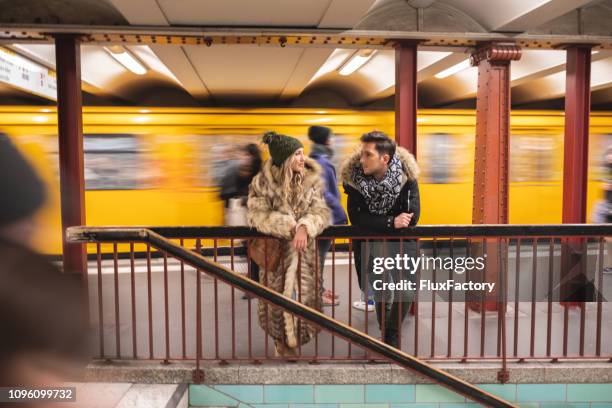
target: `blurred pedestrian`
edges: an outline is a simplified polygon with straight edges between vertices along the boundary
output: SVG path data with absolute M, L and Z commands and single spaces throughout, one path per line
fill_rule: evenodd
M 48 387 L 66 380 L 64 369 L 80 362 L 79 357 L 84 357 L 86 333 L 84 324 L 82 293 L 77 276 L 62 274 L 59 270 L 31 248 L 31 242 L 36 226 L 33 216 L 46 200 L 46 193 L 44 184 L 6 135 L 0 134 L 0 220 L 0 326 L 2 330 L 0 337 L 0 359 L 2 366 L 0 373 L 0 386 Z
M 331 215 L 323 197 L 324 186 L 321 177 L 321 168 L 314 160 L 305 156 L 303 146 L 298 139 L 268 131 L 263 138 L 263 142 L 268 145 L 271 157 L 251 184 L 249 193 L 247 219 L 250 226 L 256 228 L 259 232 L 279 238 L 278 255 L 281 261 L 274 270 L 264 270 L 259 281 L 273 290 L 295 299 L 312 308 L 319 308 L 321 299 L 319 289 L 321 284 L 317 272 L 315 238 L 330 224 Z M 296 355 L 299 345 L 307 343 L 317 333 L 317 328 L 296 318 L 287 311 L 259 301 L 259 324 L 275 341 L 275 348 L 277 356 L 291 357 Z
M 310 157 L 316 161 L 321 167 L 323 171 L 322 175 L 325 187 L 324 194 L 324 198 L 327 205 L 331 211 L 333 225 L 343 225 L 347 224 L 347 216 L 341 204 L 340 194 L 338 189 L 336 171 L 331 161 L 334 153 L 332 146 L 333 135 L 330 128 L 322 126 L 310 126 L 308 130 L 308 137 L 313 143 L 311 148 Z M 321 283 L 322 302 L 323 306 L 339 305 L 339 296 L 330 290 L 324 288 L 323 282 L 325 259 L 328 252 L 332 244 L 332 240 L 328 239 L 320 239 L 318 242 L 318 251 L 321 279 Z
M 419 169 L 414 156 L 405 149 L 397 146 L 384 132 L 372 131 L 361 136 L 361 149 L 352 156 L 343 164 L 341 175 L 344 188 L 348 196 L 348 213 L 352 225 L 376 232 L 384 232 L 416 225 L 420 215 L 420 200 L 417 180 Z M 385 293 L 375 299 L 377 318 L 386 343 L 399 348 L 398 332 L 402 322 L 412 303 L 413 293 L 409 291 L 398 290 L 391 293 Z M 358 282 L 362 291 L 369 292 L 373 291 L 371 285 L 377 275 L 373 275 L 372 258 L 377 257 L 396 256 L 387 252 L 387 247 L 384 242 L 372 240 L 367 244 L 363 243 L 353 245 Z M 413 276 L 403 276 L 399 271 L 390 271 L 386 279 L 395 282 L 400 282 L 405 278 L 409 279 Z M 408 254 L 414 253 L 416 249 L 415 242 L 404 241 L 404 251 Z M 368 254 L 366 260 L 364 252 Z
M 603 186 L 603 191 L 604 197 L 595 203 L 592 215 L 592 221 L 595 223 L 612 223 L 612 145 L 606 151 L 603 158 L 604 171 Z M 612 238 L 607 236 L 606 241 L 605 256 L 603 262 L 603 269 L 604 273 L 612 273 Z
M 230 226 L 246 226 L 247 198 L 248 198 L 249 186 L 257 173 L 261 170 L 262 162 L 261 153 L 257 145 L 253 143 L 238 147 L 234 155 L 234 160 L 229 161 L 229 163 L 223 171 L 220 188 L 220 196 L 224 203 L 224 213 L 225 225 Z M 250 260 L 249 271 L 249 276 L 252 280 L 259 281 L 259 267 L 254 261 Z M 242 298 L 247 299 L 250 298 L 246 293 Z

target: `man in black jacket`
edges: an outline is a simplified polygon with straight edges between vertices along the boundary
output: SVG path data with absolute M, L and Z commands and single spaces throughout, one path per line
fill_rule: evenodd
M 345 192 L 348 196 L 348 214 L 352 225 L 372 230 L 373 234 L 416 225 L 420 215 L 420 204 L 418 184 L 417 180 L 419 169 L 415 159 L 406 149 L 399 147 L 384 132 L 374 131 L 364 134 L 361 138 L 362 148 L 343 164 L 341 174 Z M 412 291 L 394 291 L 391 298 L 378 296 L 375 304 L 377 316 L 385 342 L 399 348 L 398 333 L 401 327 L 401 323 L 410 307 L 413 295 Z M 373 273 L 372 261 L 374 257 L 395 257 L 395 252 L 384 243 L 369 240 L 367 244 L 362 241 L 354 240 L 355 265 L 361 290 L 370 291 L 373 280 L 378 278 Z M 396 271 L 392 271 L 385 279 L 396 281 L 412 276 Z M 407 254 L 414 254 L 416 244 L 412 241 L 404 241 L 403 252 Z M 367 251 L 367 260 L 362 255 L 362 251 Z M 364 283 L 362 276 L 367 276 Z M 395 244 L 396 250 L 400 246 Z

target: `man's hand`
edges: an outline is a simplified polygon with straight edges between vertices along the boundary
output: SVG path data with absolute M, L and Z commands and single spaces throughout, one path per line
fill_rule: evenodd
M 296 232 L 296 233 L 292 241 L 292 245 L 296 250 L 301 251 L 305 249 L 307 245 L 308 236 L 304 225 L 300 225 Z
M 394 227 L 397 229 L 404 228 L 408 227 L 413 216 L 413 213 L 400 213 L 394 220 Z

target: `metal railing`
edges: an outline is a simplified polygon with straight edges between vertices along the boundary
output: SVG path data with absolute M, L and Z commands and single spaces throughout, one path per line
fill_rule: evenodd
M 405 368 L 410 369 L 438 383 L 475 401 L 494 407 L 514 407 L 514 405 L 467 382 L 442 371 L 414 357 L 363 333 L 297 301 L 282 295 L 260 284 L 233 272 L 233 271 L 207 259 L 199 254 L 184 248 L 148 229 L 128 228 L 91 228 L 77 227 L 69 229 L 68 233 L 70 242 L 113 242 L 115 250 L 118 242 L 129 242 L 131 246 L 136 242 L 141 242 L 164 251 L 164 265 L 167 261 L 167 255 L 171 255 L 197 269 L 211 275 L 231 285 L 254 295 L 268 303 L 275 305 L 352 343 L 396 363 Z M 168 289 L 166 267 L 164 275 L 164 289 L 166 324 L 166 357 L 169 358 Z M 202 334 L 199 324 L 196 339 L 198 349 L 196 357 L 196 380 L 202 379 L 202 373 L 200 369 Z M 201 297 L 198 290 L 197 321 L 201 323 Z M 115 273 L 115 293 L 118 300 L 118 284 L 117 273 Z M 117 350 L 120 350 L 120 340 L 117 334 Z M 116 317 L 118 321 L 118 305 L 116 301 Z M 199 282 L 201 273 L 196 273 Z M 117 256 L 113 263 L 117 265 Z M 149 300 L 152 294 L 149 289 Z M 129 260 L 133 263 L 133 257 Z
M 361 294 L 355 274 L 354 253 L 357 245 L 366 251 L 370 243 L 379 242 L 402 249 L 412 245 L 413 256 L 447 257 L 454 258 L 488 253 L 496 259 L 492 276 L 474 275 L 478 279 L 498 282 L 495 298 L 477 294 L 466 297 L 458 291 L 415 290 L 411 315 L 398 324 L 400 348 L 416 357 L 429 360 L 500 360 L 500 381 L 507 381 L 506 361 L 578 359 L 612 359 L 612 345 L 601 340 L 612 335 L 612 309 L 605 301 L 612 288 L 612 275 L 603 274 L 603 260 L 608 237 L 612 235 L 612 225 L 599 225 L 539 225 L 418 226 L 406 230 L 376 235 L 354 227 L 330 227 L 317 240 L 332 239 L 332 244 L 325 272 L 325 286 L 341 295 L 340 305 L 322 309 L 332 318 L 372 336 L 382 337 L 375 314 L 353 309 L 350 303 Z M 99 329 L 99 357 L 108 359 L 125 358 L 133 359 L 247 361 L 258 362 L 275 359 L 271 352 L 272 343 L 256 323 L 256 309 L 250 299 L 243 300 L 236 296 L 245 288 L 214 276 L 209 279 L 190 267 L 185 259 L 134 236 L 135 229 L 76 228 L 70 230 L 71 241 L 94 242 L 97 261 L 89 285 L 92 321 Z M 204 254 L 234 271 L 241 269 L 250 276 L 252 263 L 241 252 L 240 240 L 263 235 L 243 227 L 161 227 L 150 229 L 190 253 Z M 312 361 L 337 360 L 374 360 L 379 358 L 368 350 L 358 350 L 335 334 L 320 333 L 308 344 L 300 347 L 297 359 Z M 564 296 L 560 285 L 565 263 L 588 272 L 591 293 L 575 298 Z M 435 283 L 451 279 L 469 281 L 470 271 L 458 276 L 456 271 L 435 267 L 431 270 L 419 269 L 414 276 L 417 281 L 426 278 Z M 119 235 L 121 231 L 131 231 L 129 237 Z

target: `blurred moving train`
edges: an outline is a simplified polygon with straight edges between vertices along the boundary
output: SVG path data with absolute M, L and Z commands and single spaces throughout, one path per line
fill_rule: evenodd
M 87 226 L 116 225 L 130 226 L 143 225 L 220 225 L 223 221 L 223 209 L 214 181 L 214 166 L 227 158 L 232 146 L 259 141 L 263 132 L 271 129 L 300 138 L 308 151 L 310 144 L 306 136 L 308 126 L 317 124 L 331 127 L 335 134 L 334 145 L 336 166 L 358 147 L 360 135 L 375 128 L 394 135 L 394 113 L 390 111 L 367 111 L 324 109 L 139 108 L 129 107 L 86 107 L 83 112 Z M 422 206 L 421 224 L 471 224 L 472 189 L 475 130 L 475 112 L 471 110 L 419 110 L 417 127 L 418 137 L 418 160 L 422 169 L 420 183 Z M 513 111 L 511 119 L 510 170 L 510 223 L 560 223 L 562 203 L 563 130 L 564 122 L 563 113 L 554 111 Z M 56 108 L 0 107 L 0 131 L 7 133 L 36 168 L 49 187 L 49 200 L 38 215 L 39 227 L 35 244 L 41 251 L 51 254 L 61 254 L 61 236 Z M 612 144 L 612 112 L 592 112 L 590 122 L 588 192 L 588 211 L 602 195 L 603 159 L 605 150 Z

